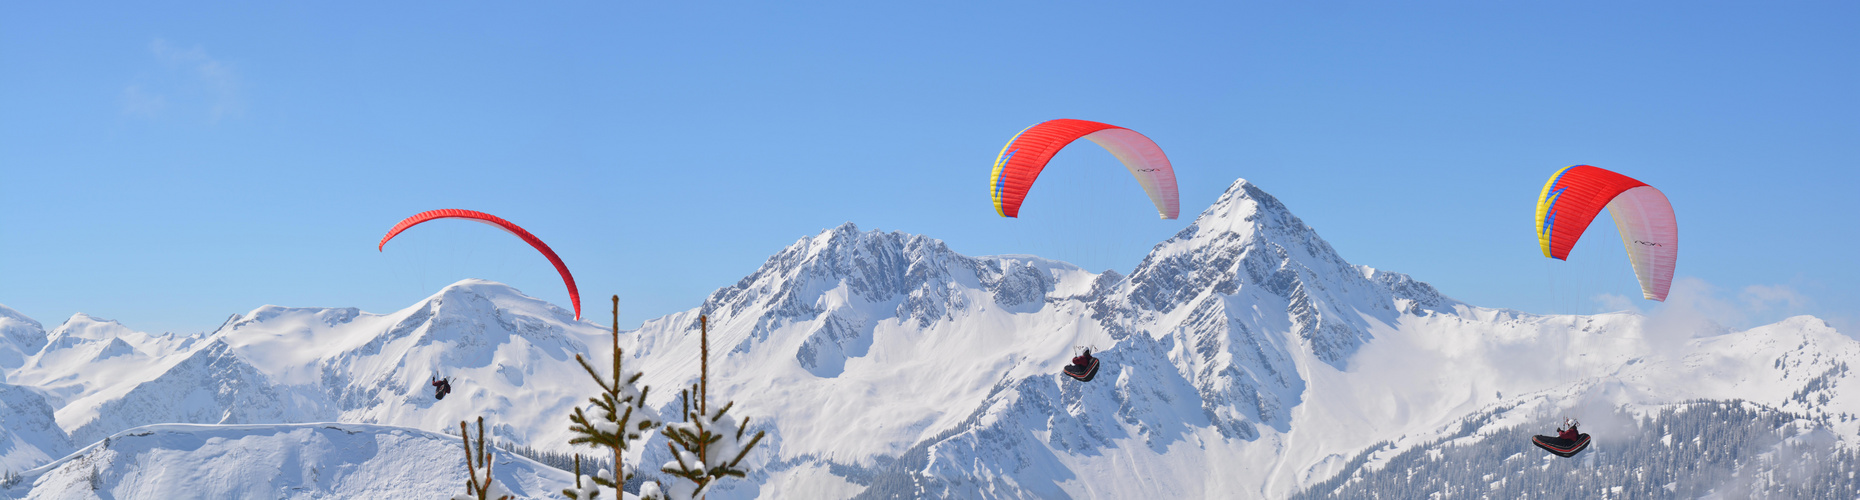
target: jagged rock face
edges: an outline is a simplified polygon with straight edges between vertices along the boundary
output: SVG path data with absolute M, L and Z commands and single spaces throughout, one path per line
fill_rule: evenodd
M 848 223 L 798 241 L 767 260 L 762 267 L 733 286 L 715 291 L 699 310 L 719 329 L 740 325 L 748 330 L 744 341 L 735 345 L 731 352 L 744 352 L 779 328 L 800 323 L 811 324 L 793 358 L 804 368 L 818 376 L 833 377 L 841 372 L 847 359 L 864 356 L 878 322 L 897 321 L 925 329 L 976 308 L 971 291 L 983 291 L 992 307 L 1022 310 L 1042 308 L 1059 278 L 1030 262 L 1004 258 L 975 258 L 954 253 L 941 240 L 895 232 L 860 232 L 854 224 Z M 693 321 L 684 328 L 693 331 L 697 326 Z
M 1318 358 L 1340 367 L 1355 349 L 1371 338 L 1358 313 L 1387 320 L 1394 317 L 1389 289 L 1365 278 L 1278 200 L 1241 179 L 1189 226 L 1172 238 L 1158 245 L 1132 273 L 1128 301 L 1139 312 L 1169 313 L 1182 306 L 1201 306 L 1201 299 L 1214 296 L 1282 301 L 1285 317 L 1296 334 Z
M 1366 278 L 1389 289 L 1394 298 L 1398 300 L 1399 309 L 1406 314 L 1419 315 L 1429 311 L 1442 312 L 1449 310 L 1460 303 L 1449 298 L 1427 283 L 1416 280 L 1406 274 L 1373 269 L 1366 266 L 1357 266 Z
M 820 299 L 829 291 L 843 288 L 846 295 L 866 303 L 883 303 L 903 299 L 896 307 L 897 314 L 924 325 L 962 310 L 967 304 L 949 294 L 953 287 L 968 286 L 989 290 L 997 304 L 1008 307 L 1041 301 L 1052 288 L 1052 278 L 1032 266 L 996 259 L 967 257 L 950 251 L 941 240 L 901 233 L 861 232 L 850 222 L 815 236 L 804 238 L 768 259 L 762 267 L 736 284 L 714 292 L 700 308 L 700 313 L 725 322 L 744 312 L 754 312 L 764 319 L 814 318 L 828 311 Z
M 1106 307 L 1124 311 L 1134 328 L 1171 337 L 1178 347 L 1171 355 L 1182 375 L 1197 387 L 1205 414 L 1226 437 L 1248 439 L 1257 435 L 1252 423 L 1263 423 L 1283 430 L 1305 387 L 1294 366 L 1289 338 L 1298 342 L 1318 359 L 1342 369 L 1356 349 L 1372 338 L 1364 316 L 1390 322 L 1400 313 L 1393 308 L 1395 295 L 1386 284 L 1371 280 L 1341 257 L 1277 199 L 1242 179 L 1178 235 L 1158 245 L 1132 273 L 1120 298 L 1125 303 Z M 1416 289 L 1427 285 L 1406 281 L 1399 284 Z M 1445 300 L 1434 294 L 1436 306 Z

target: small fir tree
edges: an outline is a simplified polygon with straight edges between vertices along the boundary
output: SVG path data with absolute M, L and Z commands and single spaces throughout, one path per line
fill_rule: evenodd
M 642 376 L 642 372 L 622 370 L 623 350 L 619 347 L 617 314 L 618 298 L 615 294 L 613 301 L 613 336 L 611 378 L 602 376 L 583 356 L 577 354 L 575 358 L 602 389 L 601 396 L 590 398 L 591 410 L 585 411 L 578 406 L 570 416 L 571 430 L 575 435 L 569 443 L 612 450 L 614 470 L 599 470 L 584 483 L 578 456 L 576 462 L 576 487 L 562 491 L 569 499 L 584 500 L 598 498 L 602 486 L 613 489 L 617 498 L 623 484 L 635 475 L 624 466 L 622 453 L 645 432 L 662 424 L 662 417 L 644 403 L 649 388 L 636 385 Z
M 679 479 L 668 485 L 657 482 L 642 485 L 640 497 L 644 500 L 692 500 L 702 498 L 720 480 L 727 477 L 745 477 L 747 470 L 740 468 L 740 463 L 766 434 L 760 430 L 746 443 L 742 442 L 748 418 L 740 426 L 728 413 L 735 403 L 727 403 L 713 411 L 707 406 L 708 372 L 708 329 L 706 316 L 700 316 L 701 341 L 700 381 L 682 392 L 684 421 L 666 425 L 661 429 L 674 460 L 663 465 L 661 471 Z
M 461 437 L 464 443 L 468 473 L 467 494 L 454 496 L 452 500 L 509 500 L 515 497 L 504 488 L 493 481 L 492 454 L 486 449 L 484 441 L 483 419 L 480 415 L 477 419 L 478 432 L 476 452 L 473 451 L 473 444 L 466 422 L 460 421 Z

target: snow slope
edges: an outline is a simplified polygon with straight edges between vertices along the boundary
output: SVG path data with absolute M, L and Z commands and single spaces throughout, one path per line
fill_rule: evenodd
M 112 436 L 57 461 L 25 473 L 21 484 L 0 491 L 30 499 L 148 498 L 444 498 L 463 493 L 466 480 L 460 437 L 403 428 L 360 424 L 316 423 L 310 424 L 238 425 L 199 425 L 169 424 L 138 427 Z M 574 484 L 572 475 L 513 454 L 493 454 L 493 478 L 518 498 L 559 498 L 559 491 Z
M 40 393 L 29 388 L 16 385 L 0 383 L 0 470 L 15 472 L 31 468 L 70 453 L 74 447 L 67 433 L 57 425 L 51 406 Z
M 46 341 L 46 335 L 40 323 L 10 308 L 0 305 L 0 369 L 9 371 L 22 365 L 27 355 L 43 349 Z

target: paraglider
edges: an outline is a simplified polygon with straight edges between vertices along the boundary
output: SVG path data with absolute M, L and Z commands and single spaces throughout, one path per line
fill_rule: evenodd
M 470 220 L 494 226 L 520 238 L 544 255 L 555 267 L 565 284 L 574 309 L 576 321 L 580 321 L 581 311 L 578 290 L 574 278 L 566 266 L 553 250 L 540 240 L 524 229 L 499 217 L 476 211 L 457 209 L 439 209 L 420 213 L 400 221 L 384 236 L 378 245 L 378 251 L 382 250 L 387 242 L 403 231 L 416 225 L 432 220 L 452 218 Z
M 451 388 L 448 377 L 443 379 L 435 379 L 430 383 L 435 389 L 435 400 L 443 400 L 445 396 L 451 392 Z
M 1074 379 L 1083 382 L 1090 382 L 1095 376 L 1098 371 L 1100 362 L 1098 358 L 1092 356 L 1090 348 L 1085 348 L 1080 356 L 1072 357 L 1072 363 L 1064 368 L 1063 372 Z
M 1578 431 L 1579 422 L 1573 419 L 1565 419 L 1564 425 L 1558 429 L 1558 435 L 1554 437 L 1539 435 L 1533 436 L 1533 444 L 1551 453 L 1565 458 L 1572 457 L 1584 450 L 1591 440 L 1589 435 Z
M 990 192 L 995 210 L 1003 217 L 1017 217 L 1021 205 L 1033 183 L 1056 153 L 1080 138 L 1088 139 L 1109 151 L 1121 161 L 1141 185 L 1164 219 L 1175 219 L 1180 214 L 1176 179 L 1171 164 L 1158 145 L 1142 134 L 1121 127 L 1090 121 L 1070 119 L 1056 119 L 1032 126 L 1015 135 L 997 156 L 991 176 Z
M 1674 210 L 1662 192 L 1638 180 L 1607 170 L 1587 165 L 1574 165 L 1558 171 L 1543 187 L 1536 209 L 1536 231 L 1544 256 L 1565 261 L 1571 249 L 1595 217 L 1604 208 L 1608 209 L 1620 234 L 1645 298 L 1664 302 L 1668 294 L 1675 268 L 1677 251 L 1677 231 Z

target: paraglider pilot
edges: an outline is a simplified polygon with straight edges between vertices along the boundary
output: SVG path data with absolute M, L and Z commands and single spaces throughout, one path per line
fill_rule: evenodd
M 1590 442 L 1590 435 L 1581 433 L 1578 429 L 1579 424 L 1575 419 L 1566 418 L 1563 426 L 1559 428 L 1556 437 L 1537 435 L 1532 440 L 1534 445 L 1553 454 L 1564 457 L 1572 457 L 1585 449 Z
M 442 400 L 451 390 L 448 377 L 443 379 L 435 379 L 430 383 L 435 389 L 435 396 L 436 400 Z
M 1577 428 L 1579 424 L 1575 419 L 1566 418 L 1565 425 L 1559 431 L 1558 438 L 1568 440 L 1575 441 L 1580 434 Z
M 1088 382 L 1095 378 L 1099 365 L 1099 360 L 1092 355 L 1089 347 L 1083 349 L 1082 354 L 1071 359 L 1072 364 L 1064 368 L 1064 374 L 1082 382 Z

